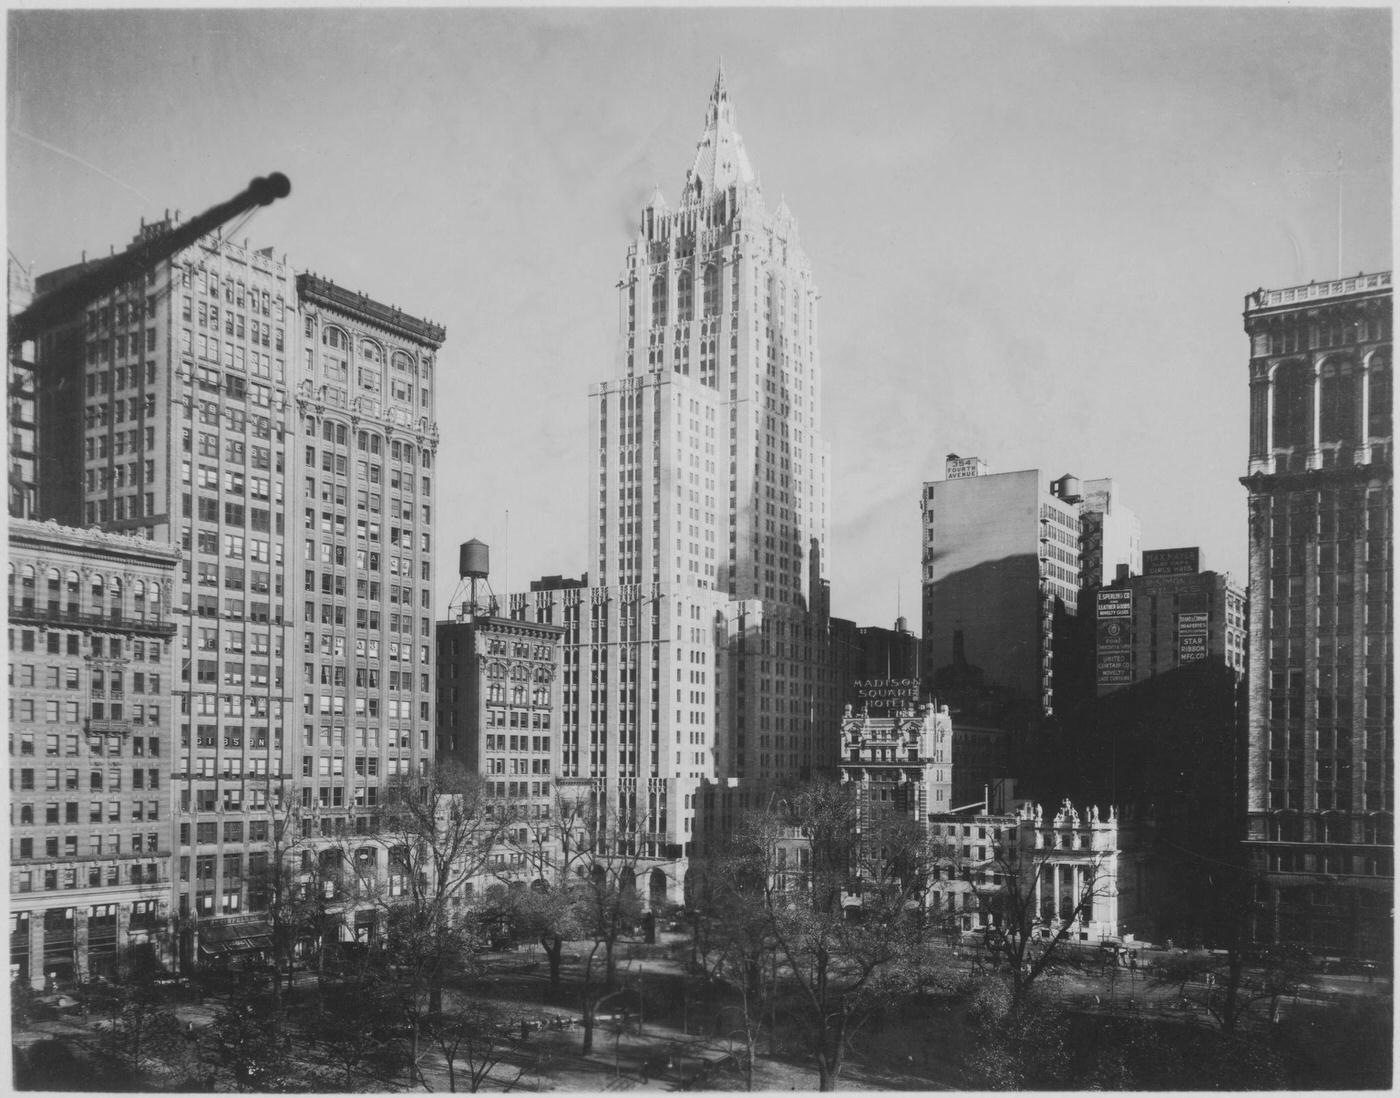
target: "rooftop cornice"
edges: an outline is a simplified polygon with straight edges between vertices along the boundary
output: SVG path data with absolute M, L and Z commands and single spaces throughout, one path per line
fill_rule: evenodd
M 110 556 L 124 556 L 174 565 L 182 559 L 182 553 L 177 547 L 132 536 L 111 533 L 95 528 L 76 528 L 62 525 L 54 520 L 40 521 L 11 517 L 9 524 L 9 542 L 12 547 L 58 547 L 84 553 L 100 552 Z
M 383 304 L 361 293 L 355 293 L 310 273 L 296 275 L 296 285 L 299 298 L 339 312 L 358 321 L 374 325 L 392 333 L 428 346 L 435 350 L 446 340 L 445 327 L 407 314 L 397 308 Z
M 1376 294 L 1389 291 L 1392 284 L 1392 272 L 1384 271 L 1350 277 L 1270 290 L 1262 288 L 1245 295 L 1245 316 L 1264 310 L 1282 307 L 1292 307 L 1317 301 L 1327 301 L 1360 294 Z

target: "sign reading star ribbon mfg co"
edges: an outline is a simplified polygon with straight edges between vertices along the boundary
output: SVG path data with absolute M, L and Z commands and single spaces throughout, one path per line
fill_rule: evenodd
M 1178 665 L 1182 666 L 1208 658 L 1209 614 L 1202 612 L 1177 614 L 1178 632 Z

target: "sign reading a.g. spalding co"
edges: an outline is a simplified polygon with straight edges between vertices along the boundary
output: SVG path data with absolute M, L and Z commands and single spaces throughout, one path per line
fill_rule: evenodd
M 919 680 L 914 678 L 892 679 L 856 679 L 851 682 L 856 703 L 870 710 L 892 710 L 918 704 L 920 692 Z

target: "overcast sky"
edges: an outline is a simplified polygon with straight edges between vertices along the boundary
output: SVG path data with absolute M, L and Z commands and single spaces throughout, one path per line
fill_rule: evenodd
M 1391 268 L 1391 30 L 1388 10 L 1110 9 L 345 10 L 10 12 L 8 52 L 8 245 L 38 273 L 128 243 L 140 221 L 178 207 L 187 218 L 273 169 L 292 178 L 292 197 L 259 213 L 240 235 L 285 253 L 292 264 L 447 326 L 439 376 L 438 546 L 477 536 L 492 544 L 495 591 L 586 567 L 587 386 L 614 374 L 618 313 L 615 287 L 641 205 L 657 182 L 673 204 L 701 132 L 707 96 L 722 56 L 741 134 L 772 205 L 784 195 L 798 220 L 820 291 L 825 428 L 833 450 L 832 543 L 827 550 L 835 614 L 888 626 L 902 586 L 903 610 L 919 628 L 919 484 L 940 477 L 946 452 L 979 455 L 998 472 L 1039 466 L 1046 475 L 1110 476 L 1142 520 L 1145 548 L 1200 544 L 1208 564 L 1244 578 L 1247 349 L 1240 318 L 1246 291 L 1330 278 L 1345 273 Z M 454 587 L 455 554 L 440 557 L 439 612 Z M 1345 157 L 1339 222 L 1337 151 Z

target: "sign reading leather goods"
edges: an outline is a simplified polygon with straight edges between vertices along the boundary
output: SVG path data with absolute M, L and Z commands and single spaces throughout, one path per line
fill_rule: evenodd
M 1100 590 L 1097 594 L 1097 644 L 1096 681 L 1099 686 L 1127 685 L 1133 681 L 1131 640 L 1132 630 L 1132 592 L 1128 590 L 1111 590 Z

